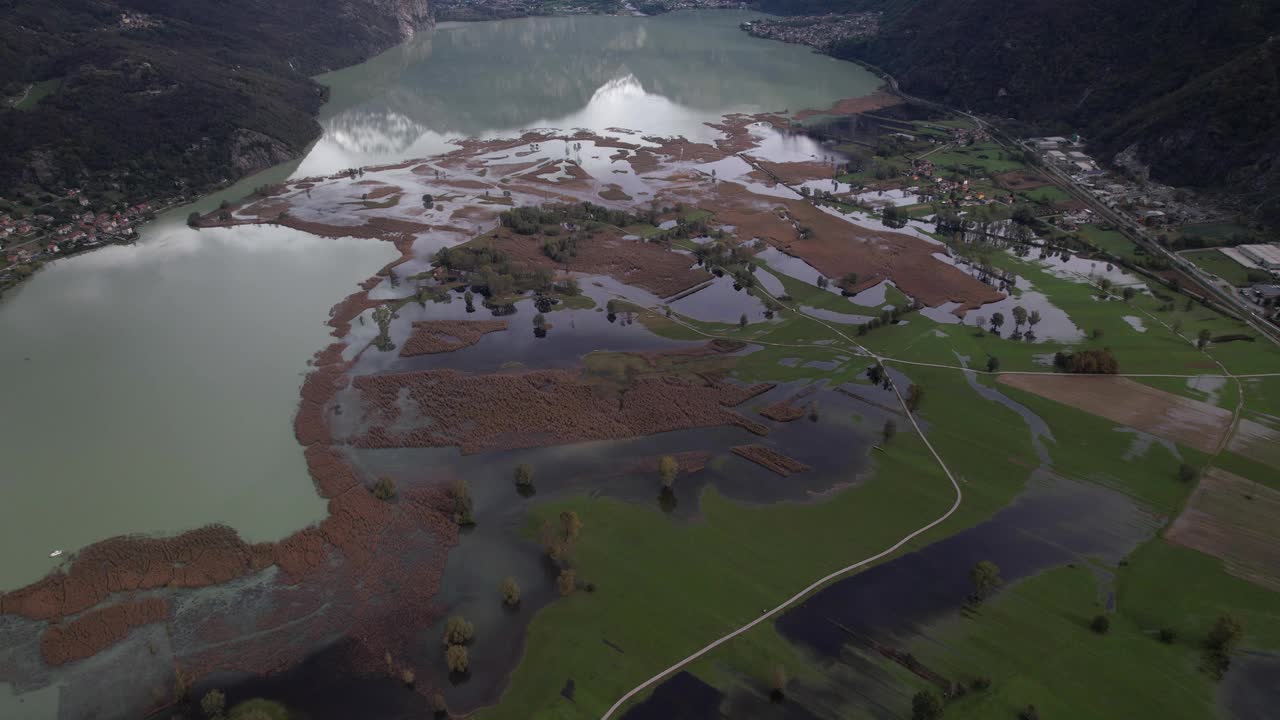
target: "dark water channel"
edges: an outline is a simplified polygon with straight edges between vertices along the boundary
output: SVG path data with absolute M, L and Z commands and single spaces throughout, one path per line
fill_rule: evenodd
M 731 707 L 733 717 L 846 717 L 850 705 L 869 717 L 898 718 L 902 716 L 901 691 L 896 681 L 875 663 L 858 654 L 878 645 L 899 648 L 933 622 L 960 609 L 971 590 L 968 572 L 981 559 L 996 562 L 1007 584 L 1050 568 L 1076 562 L 1104 574 L 1090 559 L 1112 566 L 1157 532 L 1158 519 L 1134 504 L 1130 498 L 1107 488 L 1062 478 L 1052 472 L 1045 441 L 1053 438 L 1046 423 L 1024 406 L 977 381 L 972 373 L 964 373 L 971 386 L 984 398 L 1017 412 L 1025 421 L 1043 465 L 1032 472 L 1027 487 L 1014 502 L 983 523 L 917 551 L 830 585 L 779 617 L 775 626 L 787 640 L 808 650 L 824 664 L 827 683 L 821 687 L 789 687 L 791 710 L 781 711 L 769 703 L 767 690 L 739 691 L 726 698 L 713 712 L 695 717 L 714 719 Z M 655 718 L 640 706 L 627 715 L 628 720 Z M 654 696 L 667 698 L 672 691 L 667 680 Z

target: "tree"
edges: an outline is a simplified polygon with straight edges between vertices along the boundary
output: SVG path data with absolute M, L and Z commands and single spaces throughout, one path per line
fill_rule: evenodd
M 571 543 L 576 540 L 582 530 L 583 524 L 576 511 L 562 511 L 559 516 L 562 535 L 565 541 Z
M 1029 704 L 1024 709 L 1019 712 L 1019 720 L 1040 720 L 1040 716 L 1035 705 Z
M 386 501 L 395 497 L 397 493 L 394 481 L 390 477 L 384 476 L 378 479 L 375 484 L 373 490 L 373 495 L 379 499 Z
M 470 642 L 474 636 L 474 628 L 473 624 L 460 615 L 449 616 L 446 622 L 446 626 L 443 638 L 443 642 L 446 646 L 453 645 L 464 645 Z
M 1211 342 L 1211 332 L 1207 328 L 1200 330 L 1197 336 L 1197 347 L 1202 350 Z
M 437 691 L 432 697 L 432 710 L 437 717 L 443 716 L 447 714 L 448 708 L 446 700 L 443 694 Z
M 207 692 L 201 699 L 200 704 L 202 712 L 209 718 L 220 718 L 225 710 L 226 704 L 226 698 L 224 693 L 216 688 Z
M 535 328 L 541 329 L 545 328 L 546 324 L 546 318 L 542 313 L 538 313 L 533 317 L 532 322 Z
M 528 487 L 532 486 L 533 478 L 533 470 L 531 465 L 527 463 L 521 463 L 515 469 L 514 477 L 516 485 L 520 487 Z
M 658 469 L 660 477 L 665 488 L 671 488 L 679 472 L 679 466 L 677 461 L 673 456 L 665 455 L 659 461 Z
M 1169 627 L 1164 627 L 1159 630 L 1158 637 L 1161 643 L 1172 644 L 1177 639 L 1177 634 L 1175 630 Z
M 896 422 L 892 419 L 889 419 L 885 421 L 882 432 L 883 442 L 884 444 L 888 444 L 896 434 L 897 428 Z
M 774 670 L 772 685 L 770 696 L 773 702 L 782 702 L 785 698 L 785 691 L 788 681 L 787 673 L 782 665 L 777 665 Z
M 469 668 L 469 654 L 467 648 L 461 645 L 449 645 L 446 650 L 446 662 L 450 672 L 462 674 L 468 672 Z
M 200 224 L 201 214 L 193 211 L 188 215 L 187 220 L 187 225 L 193 228 L 198 228 Z
M 912 700 L 912 720 L 936 720 L 942 716 L 943 708 L 941 699 L 931 691 L 923 690 L 915 694 Z
M 1203 669 L 1216 679 L 1221 679 L 1229 668 L 1232 653 L 1242 638 L 1244 629 L 1239 620 L 1229 615 L 1222 615 L 1217 620 L 1205 640 L 1203 663 Z
M 1230 653 L 1243 637 L 1244 628 L 1241 622 L 1233 616 L 1224 614 L 1219 617 L 1207 636 L 1206 643 L 1209 647 Z
M 1196 481 L 1199 476 L 1199 471 L 1195 466 L 1188 463 L 1183 463 L 1179 465 L 1178 474 L 1179 480 L 1185 483 L 1191 483 Z
M 859 277 L 856 272 L 850 272 L 841 277 L 841 285 L 850 288 L 856 285 Z
M 829 286 L 829 281 L 824 276 L 819 276 L 816 282 L 817 287 L 821 289 L 825 289 Z
M 990 322 L 993 331 L 998 333 L 1000 328 L 1004 323 L 1005 319 L 1003 314 L 1000 312 L 996 312 L 991 317 Z
M 519 604 L 521 596 L 521 590 L 515 578 L 508 575 L 502 582 L 501 591 L 504 605 L 508 607 L 514 607 Z
M 468 482 L 464 479 L 460 479 L 453 485 L 454 513 L 454 519 L 460 525 L 474 525 L 473 504 Z
M 558 591 L 563 596 L 571 595 L 576 588 L 576 576 L 575 571 L 571 568 L 562 569 L 556 581 Z
M 908 409 L 913 412 L 918 409 L 923 396 L 923 388 L 915 383 L 909 386 L 906 399 L 906 404 Z
M 1012 309 L 1012 313 L 1015 323 L 1015 330 L 1018 330 L 1022 324 L 1026 323 L 1028 316 L 1027 310 L 1022 305 L 1017 305 Z
M 984 560 L 975 564 L 969 575 L 973 591 L 973 597 L 979 601 L 986 598 L 1003 584 L 999 568 L 995 563 L 988 560 Z
M 1110 625 L 1109 618 L 1105 615 L 1099 614 L 1094 617 L 1090 623 L 1090 627 L 1096 634 L 1105 634 L 1109 631 Z
M 990 356 L 987 362 L 987 371 L 990 373 L 994 373 L 998 371 L 1000 366 L 1000 362 L 997 356 Z
M 1136 295 L 1136 290 L 1132 286 L 1128 286 L 1123 289 L 1122 294 L 1123 298 L 1126 302 L 1128 301 L 1132 301 Z
M 744 329 L 748 324 L 748 320 L 747 316 L 744 312 L 740 317 L 739 322 L 739 327 Z
M 1091 331 L 1090 335 L 1092 339 L 1099 339 L 1104 336 L 1104 331 L 1099 328 L 1095 328 Z
M 1033 327 L 1040 322 L 1041 316 L 1038 310 L 1034 310 L 1029 313 L 1028 322 L 1031 327 Z
M 425 207 L 431 207 L 434 203 L 434 199 L 432 195 L 428 194 L 424 194 L 422 197 L 422 202 Z

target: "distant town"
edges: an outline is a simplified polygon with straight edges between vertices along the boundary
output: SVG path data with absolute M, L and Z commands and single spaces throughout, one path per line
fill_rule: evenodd
M 742 24 L 742 29 L 753 36 L 809 46 L 826 53 L 837 43 L 849 39 L 873 36 L 879 32 L 882 12 L 867 12 L 850 14 L 830 14 L 818 16 L 803 16 L 764 20 L 753 20 Z

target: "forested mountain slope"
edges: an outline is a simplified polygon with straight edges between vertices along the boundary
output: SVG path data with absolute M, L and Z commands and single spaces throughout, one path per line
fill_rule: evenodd
M 0 187 L 8 198 L 27 198 L 69 187 L 82 187 L 92 194 L 110 191 L 131 199 L 174 192 L 175 187 L 196 188 L 249 173 L 297 155 L 320 131 L 313 117 L 323 100 L 323 91 L 309 75 L 354 63 L 399 42 L 432 21 L 427 0 L 221 0 L 217 3 L 173 0 L 0 0 L 0 92 L 15 99 L 34 91 L 42 95 L 38 102 L 0 109 Z
M 1015 119 L 1047 131 L 1077 130 L 1089 138 L 1100 155 L 1109 156 L 1132 145 L 1156 177 L 1174 184 L 1226 188 L 1262 201 L 1280 187 L 1280 135 L 1274 131 L 1280 111 L 1280 83 L 1275 46 L 1268 40 L 1280 30 L 1280 3 L 1261 0 L 929 0 L 762 0 L 763 9 L 788 13 L 884 10 L 883 30 L 877 37 L 845 42 L 836 49 L 837 56 L 862 59 L 893 73 L 906 91 L 972 110 Z

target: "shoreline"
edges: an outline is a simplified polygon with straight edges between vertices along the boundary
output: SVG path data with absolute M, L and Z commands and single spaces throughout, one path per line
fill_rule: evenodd
M 40 654 L 50 668 L 89 658 L 129 637 L 137 629 L 174 622 L 175 605 L 141 597 L 152 592 L 199 589 L 245 579 L 275 567 L 291 587 L 306 587 L 319 582 L 319 571 L 336 557 L 346 559 L 358 575 L 376 561 L 375 550 L 390 526 L 426 528 L 442 549 L 428 566 L 415 571 L 421 590 L 417 625 L 435 621 L 430 608 L 450 547 L 457 542 L 457 529 L 447 514 L 448 499 L 438 486 L 406 498 L 407 508 L 388 509 L 373 498 L 332 435 L 325 410 L 336 394 L 353 380 L 348 374 L 364 350 L 344 361 L 345 340 L 361 312 L 390 302 L 371 299 L 370 294 L 396 267 L 416 259 L 412 247 L 416 237 L 439 228 L 392 218 L 374 218 L 360 226 L 323 225 L 287 214 L 283 217 L 208 223 L 213 226 L 282 224 L 321 237 L 351 236 L 391 242 L 400 254 L 329 308 L 328 326 L 335 341 L 316 351 L 301 386 L 293 423 L 316 491 L 329 505 L 325 519 L 274 542 L 249 544 L 228 528 L 216 524 L 168 537 L 124 535 L 98 541 L 72 553 L 70 563 L 28 586 L 0 595 L 0 613 L 48 623 L 41 634 Z M 582 132 L 562 136 L 570 140 L 594 140 L 599 147 L 635 153 L 638 166 L 661 167 L 657 157 L 691 156 L 695 161 L 720 159 L 749 145 L 742 119 L 724 118 L 719 126 L 728 150 L 666 137 L 656 149 Z M 514 138 L 460 141 L 458 149 L 440 156 L 362 169 L 371 172 L 403 170 L 425 163 L 458 160 L 502 148 L 515 148 L 544 136 L 527 134 Z M 393 645 L 398 636 L 354 610 L 348 618 L 322 622 L 319 631 L 346 624 L 340 635 L 360 639 L 379 637 Z M 216 655 L 195 658 L 186 672 L 194 678 L 227 665 Z M 539 192 L 546 202 L 562 196 L 555 186 L 585 181 L 576 175 L 570 183 L 527 177 L 546 186 Z M 218 193 L 184 206 L 175 205 L 161 212 L 215 203 Z M 223 191 L 228 194 L 253 182 L 262 174 L 245 178 Z M 264 672 L 286 660 L 276 657 L 270 664 L 256 666 L 248 672 Z M 253 640 L 231 635 L 226 645 L 253 644 Z M 367 669 L 378 666 L 378 658 L 365 657 L 359 662 Z M 287 179 L 295 188 L 320 178 Z M 250 194 L 235 210 L 258 199 Z

